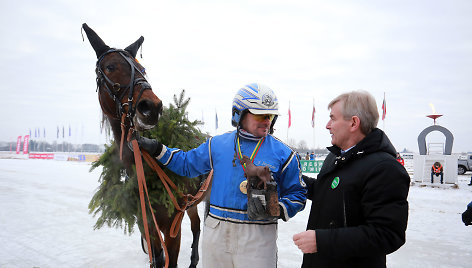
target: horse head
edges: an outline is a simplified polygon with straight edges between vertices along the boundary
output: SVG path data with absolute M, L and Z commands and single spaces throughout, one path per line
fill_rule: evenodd
M 103 112 L 107 117 L 113 131 L 115 140 L 118 144 L 122 143 L 130 129 L 137 130 L 144 130 L 153 128 L 157 123 L 162 112 L 162 102 L 152 91 L 151 85 L 147 82 L 144 68 L 136 59 L 137 52 L 144 40 L 142 36 L 136 41 L 123 50 L 121 49 L 110 48 L 85 22 L 82 26 L 97 56 L 96 70 L 97 78 L 97 88 L 100 105 Z M 130 151 L 124 148 L 126 154 L 130 155 Z

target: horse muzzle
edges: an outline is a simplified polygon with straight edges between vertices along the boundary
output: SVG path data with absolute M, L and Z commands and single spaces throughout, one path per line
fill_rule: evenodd
M 159 117 L 162 113 L 162 103 L 160 100 L 156 103 L 148 99 L 144 99 L 139 101 L 136 107 L 136 113 L 133 118 L 134 126 L 139 130 L 146 130 L 154 128 L 158 124 Z

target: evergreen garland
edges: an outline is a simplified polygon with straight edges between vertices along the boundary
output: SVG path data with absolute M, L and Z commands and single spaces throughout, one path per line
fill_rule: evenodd
M 141 211 L 137 178 L 135 169 L 132 174 L 126 174 L 124 167 L 119 158 L 119 148 L 113 141 L 98 160 L 92 164 L 91 171 L 98 167 L 103 167 L 99 180 L 100 185 L 89 203 L 89 212 L 98 218 L 93 229 L 101 229 L 105 224 L 109 227 L 123 228 L 125 234 L 133 234 L 135 223 L 142 224 Z M 179 148 L 185 151 L 192 149 L 204 142 L 207 136 L 196 127 L 203 123 L 197 120 L 189 122 L 186 110 L 191 98 L 185 98 L 185 90 L 182 90 L 178 98 L 174 94 L 174 104 L 169 104 L 169 107 L 164 107 L 157 126 L 143 135 L 149 138 L 158 138 L 160 142 L 172 148 Z M 174 210 L 174 206 L 162 183 L 153 170 L 143 161 L 146 180 L 150 200 L 152 205 L 162 205 L 166 207 L 170 217 Z M 189 180 L 189 178 L 179 176 L 161 166 L 169 177 L 177 186 L 178 190 L 185 193 L 184 180 Z M 192 179 L 195 186 L 200 182 L 196 179 Z

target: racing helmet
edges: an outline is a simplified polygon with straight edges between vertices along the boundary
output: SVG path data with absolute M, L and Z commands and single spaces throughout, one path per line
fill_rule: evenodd
M 234 98 L 232 104 L 232 126 L 238 127 L 240 123 L 241 118 L 249 111 L 253 114 L 271 114 L 275 115 L 271 125 L 271 132 L 273 131 L 272 128 L 279 114 L 278 111 L 278 100 L 275 94 L 272 89 L 267 86 L 257 83 L 252 83 L 245 86 L 239 89 Z

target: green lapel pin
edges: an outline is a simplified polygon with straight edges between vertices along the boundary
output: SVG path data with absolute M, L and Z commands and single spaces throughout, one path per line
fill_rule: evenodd
M 334 189 L 339 185 L 339 181 L 340 181 L 339 177 L 335 177 L 332 182 L 331 184 L 331 188 Z

